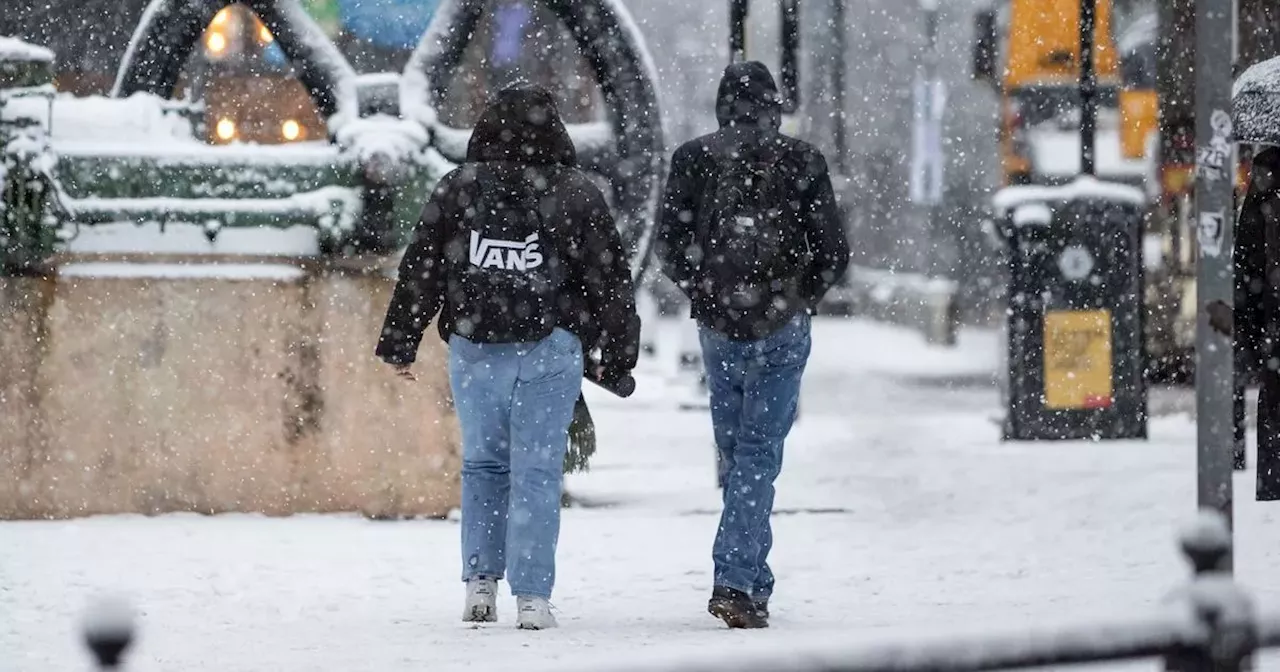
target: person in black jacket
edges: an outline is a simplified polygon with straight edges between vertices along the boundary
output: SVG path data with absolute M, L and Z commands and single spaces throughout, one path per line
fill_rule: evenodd
M 709 611 L 733 627 L 765 627 L 775 580 L 766 560 L 772 544 L 770 521 L 776 479 L 781 469 L 783 443 L 795 419 L 802 375 L 810 352 L 810 316 L 825 293 L 844 275 L 850 252 L 824 157 L 816 148 L 780 133 L 781 107 L 776 85 L 767 67 L 757 61 L 729 65 L 719 87 L 716 111 L 721 130 L 683 145 L 674 155 L 661 216 L 658 248 L 665 272 L 688 296 L 698 328 L 710 395 L 712 420 L 722 471 L 724 508 L 713 550 L 715 573 Z
M 543 89 L 514 87 L 502 91 L 480 118 L 470 141 L 466 163 L 443 178 L 425 206 L 412 243 L 405 252 L 376 353 L 408 378 L 425 328 L 432 318 L 449 346 L 449 374 L 463 439 L 462 502 L 462 576 L 467 585 L 465 621 L 495 621 L 496 582 L 506 576 L 518 603 L 517 623 L 523 629 L 554 627 L 548 603 L 554 583 L 564 456 L 568 442 L 568 430 L 584 373 L 584 353 L 599 349 L 600 359 L 589 363 L 596 379 L 621 380 L 636 366 L 640 329 L 628 261 L 604 197 L 576 164 L 575 150 L 550 95 Z
M 1280 292 L 1280 148 L 1266 147 L 1252 159 L 1248 188 L 1241 208 L 1233 253 L 1236 285 L 1234 315 L 1215 306 L 1209 308 L 1210 324 L 1225 333 L 1233 330 L 1238 366 L 1244 371 L 1257 370 L 1260 388 L 1257 427 L 1257 475 L 1256 500 L 1261 501 L 1280 501 Z

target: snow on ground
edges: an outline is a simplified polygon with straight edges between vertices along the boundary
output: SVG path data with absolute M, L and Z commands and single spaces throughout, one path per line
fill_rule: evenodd
M 461 623 L 457 524 L 449 521 L 372 522 L 353 517 L 108 517 L 66 522 L 0 522 L 0 669 L 18 672 L 84 668 L 74 628 L 90 595 L 121 590 L 138 604 L 143 631 L 130 670 L 430 670 L 569 667 L 746 650 L 784 651 L 802 642 L 909 640 L 923 632 L 1004 630 L 1125 615 L 1152 608 L 1188 574 L 1172 535 L 1194 512 L 1194 424 L 1185 414 L 1156 417 L 1149 442 L 1001 443 L 993 378 L 998 341 L 991 332 L 965 332 L 955 349 L 930 348 L 913 332 L 855 321 L 819 320 L 798 424 L 790 441 L 778 499 L 774 563 L 779 579 L 771 630 L 731 633 L 704 612 L 712 575 L 709 554 L 718 501 L 708 420 L 704 412 L 680 412 L 670 400 L 681 393 L 661 366 L 644 370 L 635 399 L 622 401 L 589 387 L 601 448 L 590 473 L 570 477 L 570 490 L 589 506 L 565 511 L 556 597 L 562 629 L 532 634 L 513 629 L 513 601 L 504 595 L 498 625 L 476 628 Z M 1252 502 L 1252 473 L 1238 479 L 1238 574 L 1268 605 L 1280 606 L 1280 540 L 1274 532 L 1277 513 Z M 670 358 L 674 335 L 664 332 L 659 353 Z M 1264 659 L 1258 669 L 1280 669 L 1280 660 Z

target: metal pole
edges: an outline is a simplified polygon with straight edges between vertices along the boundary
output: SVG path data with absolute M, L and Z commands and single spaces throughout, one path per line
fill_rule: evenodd
M 1097 88 L 1094 53 L 1095 35 L 1096 0 L 1081 0 L 1079 32 L 1080 48 L 1081 139 L 1081 174 L 1093 176 L 1095 173 L 1096 126 L 1097 116 Z
M 1196 227 L 1200 251 L 1197 281 L 1196 370 L 1198 482 L 1198 506 L 1219 511 L 1231 524 L 1233 499 L 1232 491 L 1234 428 L 1234 358 L 1232 337 L 1208 323 L 1209 305 L 1220 303 L 1228 309 L 1234 304 L 1232 255 L 1234 216 L 1233 195 L 1236 161 L 1230 121 L 1234 34 L 1234 0 L 1197 0 L 1196 21 Z
M 847 139 L 845 93 L 845 83 L 847 36 L 847 27 L 845 21 L 845 0 L 831 0 L 833 40 L 834 47 L 832 77 L 834 114 L 833 119 L 834 127 L 835 162 L 837 173 L 842 176 L 847 176 Z
M 928 43 L 928 51 L 926 55 L 926 95 L 931 142 L 933 138 L 932 131 L 936 130 L 939 139 L 943 131 L 933 126 L 936 111 L 935 106 L 940 104 L 937 87 L 939 86 L 938 69 L 938 0 L 922 0 L 922 6 L 925 10 L 926 32 Z M 933 198 L 939 194 L 929 194 L 927 245 L 928 264 L 925 270 L 930 276 L 939 272 L 938 248 L 940 228 L 941 198 Z M 927 183 L 936 187 L 938 192 L 946 191 L 940 185 L 933 185 L 933 177 L 941 172 L 935 170 L 931 162 L 930 169 L 931 175 Z M 933 155 L 933 162 L 941 162 L 941 156 Z M 941 143 L 936 147 L 930 147 L 930 151 L 941 150 Z
M 799 16 L 799 0 L 781 0 L 780 5 L 781 16 L 780 75 L 784 98 L 783 113 L 793 114 L 798 110 L 800 97 L 799 88 L 800 27 Z
M 749 10 L 749 0 L 730 0 L 730 63 L 736 63 L 746 60 L 746 23 Z

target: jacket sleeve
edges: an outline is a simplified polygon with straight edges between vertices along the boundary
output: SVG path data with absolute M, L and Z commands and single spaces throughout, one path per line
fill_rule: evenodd
M 1263 216 L 1261 195 L 1253 192 L 1252 187 L 1245 200 L 1239 219 L 1233 253 L 1235 269 L 1234 318 L 1234 339 L 1237 352 L 1251 368 L 1259 365 L 1264 343 L 1263 298 L 1266 288 L 1266 223 Z
M 376 351 L 377 356 L 389 364 L 406 366 L 414 362 L 424 331 L 440 309 L 444 299 L 445 281 L 444 246 L 454 213 L 451 203 L 457 199 L 451 187 L 452 181 L 448 175 L 440 183 L 424 207 L 412 241 L 406 250 L 399 267 L 398 279 L 387 312 Z
M 655 249 L 665 274 L 688 295 L 696 274 L 698 263 L 695 245 L 697 212 L 705 178 L 698 156 L 699 148 L 695 145 L 684 145 L 673 156 L 660 215 Z
M 606 201 L 595 186 L 587 184 L 583 189 L 583 225 L 581 230 L 580 273 L 587 302 L 592 318 L 599 330 L 598 344 L 584 343 L 589 348 L 599 344 L 602 354 L 601 364 L 606 368 L 606 378 L 621 378 L 635 367 L 639 353 L 640 319 L 637 313 L 629 260 Z
M 810 310 L 814 310 L 819 302 L 829 289 L 843 278 L 849 264 L 850 250 L 846 232 L 837 204 L 827 164 L 821 153 L 813 152 L 807 162 L 808 184 L 806 197 L 803 201 L 806 221 L 805 236 L 811 255 L 810 265 L 803 279 L 802 290 Z

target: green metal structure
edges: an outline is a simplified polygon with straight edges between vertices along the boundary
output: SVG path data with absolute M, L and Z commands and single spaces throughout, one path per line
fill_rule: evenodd
M 357 74 L 298 0 L 242 0 L 272 32 L 328 126 L 328 140 L 290 145 L 211 145 L 201 142 L 202 104 L 172 99 L 180 68 L 212 17 L 233 0 L 151 0 L 122 62 L 111 98 L 92 101 L 89 122 L 98 110 L 130 116 L 128 104 L 164 119 L 165 129 L 187 127 L 180 142 L 160 131 L 154 139 L 91 138 L 89 142 L 62 142 L 57 130 L 58 112 L 82 103 L 54 91 L 54 53 L 0 36 L 0 274 L 40 273 L 63 241 L 72 240 L 87 227 L 111 224 L 199 226 L 211 241 L 228 228 L 313 228 L 322 257 L 386 256 L 403 247 L 434 184 L 462 159 L 456 139 L 469 137 L 468 129 L 443 129 L 433 108 L 467 47 L 468 30 L 488 8 L 488 0 L 445 0 L 403 73 Z M 635 277 L 643 273 L 664 164 L 660 117 L 653 83 L 657 73 L 625 8 L 615 0 L 584 0 L 576 4 L 544 0 L 566 26 L 595 72 L 603 90 L 608 120 L 571 129 L 583 166 L 601 176 L 613 200 L 619 227 L 631 252 Z

